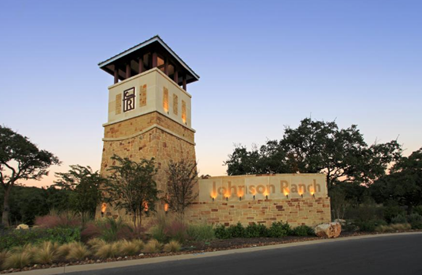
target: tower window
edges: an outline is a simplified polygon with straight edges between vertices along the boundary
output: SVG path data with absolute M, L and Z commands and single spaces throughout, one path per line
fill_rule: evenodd
M 126 112 L 134 109 L 135 107 L 135 88 L 133 87 L 129 89 L 124 91 L 123 96 L 123 111 Z

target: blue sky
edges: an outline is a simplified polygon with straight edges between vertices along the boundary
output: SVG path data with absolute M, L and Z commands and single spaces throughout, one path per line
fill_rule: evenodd
M 0 123 L 9 127 L 28 137 L 40 147 L 56 154 L 64 163 L 59 167 L 52 167 L 51 172 L 66 171 L 71 164 L 89 165 L 98 170 L 101 158 L 103 130 L 101 125 L 107 121 L 108 86 L 112 84 L 113 78 L 98 68 L 98 63 L 157 34 L 202 78 L 187 88 L 192 97 L 192 124 L 196 131 L 196 150 L 201 174 L 221 175 L 225 173 L 223 162 L 233 150 L 233 144 L 262 144 L 268 139 L 281 139 L 285 126 L 297 127 L 301 119 L 311 116 L 319 120 L 336 120 L 340 128 L 357 124 L 368 143 L 389 141 L 398 137 L 407 155 L 422 147 L 422 1 L 366 1 L 171 1 L 1 1 L 0 2 Z M 51 175 L 35 185 L 49 185 L 55 178 Z

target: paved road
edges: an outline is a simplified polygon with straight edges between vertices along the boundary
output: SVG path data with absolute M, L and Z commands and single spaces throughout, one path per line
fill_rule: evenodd
M 163 263 L 150 264 L 73 273 L 66 273 L 74 275 L 87 275 L 98 274 L 102 275 L 121 274 L 127 275 L 142 274 L 162 274 L 181 275 L 198 274 L 202 275 L 215 274 L 221 275 L 228 274 L 266 274 L 270 275 L 275 274 L 309 274 L 316 275 L 339 274 L 343 275 L 356 274 L 361 275 L 365 274 L 378 275 L 394 274 L 401 275 L 422 275 L 422 234 L 402 235 L 398 235 L 361 239 L 353 239 L 345 241 L 330 242 L 252 252 L 212 257 L 167 262 Z

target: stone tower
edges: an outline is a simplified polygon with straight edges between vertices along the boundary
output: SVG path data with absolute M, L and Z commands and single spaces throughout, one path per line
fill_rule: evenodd
M 108 168 L 111 164 L 111 157 L 115 154 L 121 157 L 127 157 L 138 162 L 141 158 L 149 159 L 154 157 L 159 170 L 156 178 L 158 190 L 165 190 L 165 173 L 164 169 L 170 160 L 179 161 L 183 159 L 192 161 L 196 160 L 195 153 L 194 130 L 191 126 L 191 95 L 187 93 L 187 84 L 197 81 L 199 77 L 158 35 L 98 64 L 100 68 L 114 77 L 114 84 L 109 87 L 108 121 L 104 125 L 104 143 L 101 167 L 101 173 L 104 177 L 109 173 Z

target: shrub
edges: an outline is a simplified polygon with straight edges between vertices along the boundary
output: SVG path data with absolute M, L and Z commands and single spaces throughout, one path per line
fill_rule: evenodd
M 81 218 L 78 216 L 72 213 L 68 212 L 66 212 L 59 214 L 53 212 L 53 213 L 50 214 L 45 216 L 37 217 L 35 219 L 35 225 L 40 227 L 47 228 L 71 228 L 80 227 L 81 225 Z
M 216 238 L 221 239 L 227 239 L 231 238 L 230 232 L 228 231 L 224 225 L 217 225 L 214 230 Z
M 144 247 L 143 251 L 149 253 L 155 253 L 160 252 L 162 248 L 162 244 L 157 240 L 155 239 L 151 239 Z
M 142 249 L 144 245 L 142 241 L 138 240 L 129 241 L 125 240 L 122 240 L 118 242 L 119 252 L 120 255 L 125 256 L 132 256 L 138 254 L 138 252 Z
M 268 236 L 268 230 L 266 226 L 262 224 L 261 224 L 251 223 L 253 224 L 249 224 L 245 229 L 245 237 L 249 238 L 253 238 L 264 237 Z
M 12 253 L 5 259 L 2 267 L 5 269 L 16 268 L 22 268 L 31 264 L 32 257 L 31 253 L 30 253 L 26 251 L 22 251 L 20 252 L 16 252 Z
M 189 225 L 187 229 L 187 235 L 189 239 L 196 241 L 206 241 L 210 240 L 215 239 L 215 233 L 212 225 L 202 224 L 197 224 L 193 225 Z
M 305 225 L 301 225 L 301 226 L 296 227 L 292 230 L 291 234 L 295 236 L 314 236 L 315 234 L 314 229 L 310 227 Z
M 113 258 L 119 255 L 120 253 L 120 243 L 116 242 L 112 243 L 106 243 L 98 247 L 97 252 L 96 250 L 95 256 L 105 259 L 109 258 Z
M 80 232 L 78 228 L 51 228 L 46 229 L 42 228 L 35 228 L 37 229 L 19 230 L 11 230 L 0 233 L 0 250 L 5 249 L 9 249 L 16 246 L 22 246 L 26 244 L 38 244 L 47 241 L 56 242 L 60 244 L 65 243 L 76 241 L 80 241 Z
M 235 225 L 230 225 L 227 230 L 228 230 L 229 233 L 231 238 L 240 238 L 245 237 L 245 229 L 241 223 L 239 222 Z
M 69 253 L 72 246 L 71 244 L 64 244 L 60 246 L 59 246 L 57 250 L 57 254 L 59 258 L 66 258 Z
M 368 221 L 364 221 L 356 222 L 357 227 L 358 226 L 360 231 L 367 232 L 374 232 L 378 226 L 383 225 L 387 225 L 387 223 L 383 220 L 370 220 Z
M 179 220 L 175 219 L 168 218 L 165 214 L 158 214 L 150 231 L 153 238 L 161 242 L 166 242 L 172 239 L 177 240 L 183 243 L 188 237 L 187 233 L 188 227 L 185 223 Z
M 121 218 L 117 219 L 107 218 L 106 219 L 102 219 L 97 221 L 97 226 L 101 228 L 101 234 L 100 238 L 107 242 L 111 242 L 116 241 L 120 238 L 124 237 L 124 235 L 128 232 L 130 232 L 130 227 L 126 223 L 125 224 Z
M 35 263 L 44 264 L 50 264 L 54 262 L 58 257 L 59 255 L 57 251 L 57 250 L 59 246 L 57 243 L 49 242 L 51 241 L 46 241 L 41 244 L 34 255 L 34 261 Z
M 87 244 L 91 249 L 91 251 L 95 253 L 98 249 L 99 248 L 106 244 L 106 243 L 103 239 L 97 238 L 93 238 L 88 241 Z
M 396 231 L 401 231 L 408 230 L 412 228 L 410 224 L 408 223 L 403 223 L 401 224 L 391 224 L 390 227 Z
M 268 235 L 269 237 L 278 238 L 290 235 L 291 233 L 291 229 L 288 223 L 278 222 L 274 222 L 271 226 L 268 231 Z
M 89 240 L 93 238 L 97 238 L 101 236 L 101 228 L 94 222 L 87 222 L 81 232 L 81 239 L 83 242 L 87 242 Z
M 186 224 L 178 220 L 172 220 L 164 229 L 164 234 L 167 240 L 175 240 L 181 243 L 185 242 L 187 238 L 187 228 L 188 228 Z
M 6 258 L 10 256 L 10 252 L 5 250 L 6 251 L 0 251 L 0 271 L 1 269 L 1 268 Z
M 168 243 L 169 244 L 164 245 L 163 250 L 163 251 L 168 252 L 176 252 L 180 250 L 181 248 L 181 247 L 180 243 L 174 240 L 173 240 Z
M 408 219 L 408 221 L 411 225 L 412 229 L 422 229 L 422 216 L 416 213 L 409 215 L 407 219 Z
M 410 224 L 406 223 L 402 223 L 404 224 L 396 224 L 384 225 L 380 225 L 375 228 L 375 232 L 384 233 L 392 232 L 401 231 L 407 230 L 411 228 Z
M 74 242 L 74 243 L 69 244 L 69 251 L 66 257 L 66 259 L 71 260 L 82 260 L 86 258 L 86 257 L 90 255 L 90 252 L 86 246 L 82 243 L 78 242 Z
M 419 205 L 414 208 L 414 212 L 422 216 L 422 205 Z
M 406 223 L 407 221 L 406 216 L 404 215 L 398 215 L 394 217 L 389 221 L 393 224 L 399 224 Z
M 385 206 L 384 209 L 383 213 L 384 215 L 384 219 L 389 223 L 393 223 L 393 221 L 393 220 L 399 216 L 400 216 L 404 217 L 406 213 L 405 214 L 405 210 L 402 207 L 398 206 Z M 399 222 L 395 221 L 394 223 L 404 223 L 407 221 Z

